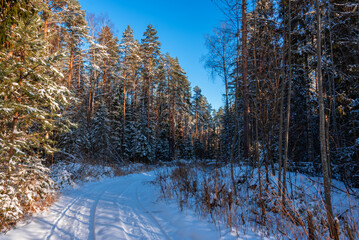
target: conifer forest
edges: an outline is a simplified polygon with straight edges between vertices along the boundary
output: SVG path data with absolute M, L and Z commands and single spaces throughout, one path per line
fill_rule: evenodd
M 129 26 L 118 31 L 109 17 L 84 11 L 78 0 L 0 0 L 0 239 L 121 239 L 359 239 L 359 2 L 354 0 L 208 0 L 203 4 L 214 5 L 224 17 L 204 38 L 206 53 L 199 62 L 225 91 L 217 94 L 222 96 L 222 107 L 215 109 L 199 87 L 192 84 L 179 58 L 162 50 L 160 33 L 150 22 L 141 38 L 136 39 L 136 28 Z M 87 214 L 85 226 L 66 218 L 73 212 Z M 178 220 L 183 214 L 194 214 L 193 222 Z M 62 214 L 45 216 L 42 224 L 38 215 L 54 211 Z M 105 211 L 116 207 L 118 216 Z M 203 222 L 208 228 L 193 227 Z M 161 216 L 162 209 L 174 209 Z M 112 224 L 121 224 L 121 231 Z

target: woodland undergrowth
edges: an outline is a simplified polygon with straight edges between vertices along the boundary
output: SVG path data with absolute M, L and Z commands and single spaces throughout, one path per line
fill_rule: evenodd
M 284 203 L 278 191 L 277 179 L 274 175 L 269 177 L 269 183 L 264 177 L 258 178 L 258 170 L 247 166 L 235 166 L 235 189 L 230 177 L 230 167 L 225 165 L 219 166 L 194 163 L 179 163 L 175 167 L 161 169 L 157 171 L 154 183 L 160 190 L 162 199 L 176 201 L 181 210 L 185 208 L 192 208 L 202 216 L 209 219 L 220 230 L 225 227 L 230 229 L 239 236 L 248 232 L 258 232 L 262 237 L 273 237 L 277 239 L 331 239 L 324 206 L 322 186 L 304 175 L 300 174 L 291 177 L 287 187 L 288 191 Z M 359 238 L 359 199 L 340 189 L 333 189 L 334 196 L 339 200 L 334 202 L 336 217 L 336 226 L 340 235 L 340 239 L 348 239 L 353 240 Z

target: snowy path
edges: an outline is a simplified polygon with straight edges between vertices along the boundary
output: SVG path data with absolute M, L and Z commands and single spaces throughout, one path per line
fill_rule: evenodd
M 0 235 L 0 239 L 11 240 L 59 239 L 63 240 L 70 239 L 88 240 L 117 239 L 149 239 L 153 240 L 160 239 L 178 239 L 182 240 L 189 239 L 236 239 L 233 235 L 229 233 L 221 237 L 212 224 L 200 219 L 192 212 L 181 213 L 174 204 L 168 204 L 164 202 L 157 202 L 157 192 L 149 182 L 153 179 L 153 174 L 135 174 L 86 184 L 80 188 L 66 192 L 61 197 L 49 210 L 34 217 L 32 222 L 19 227 L 5 235 Z

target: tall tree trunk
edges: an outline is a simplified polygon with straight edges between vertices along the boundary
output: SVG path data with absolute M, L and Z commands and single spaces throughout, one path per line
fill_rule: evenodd
M 226 116 L 228 116 L 229 108 L 229 96 L 228 81 L 227 66 L 225 57 L 226 55 L 226 46 L 224 42 L 222 45 L 222 61 L 224 77 L 225 87 L 225 112 Z
M 44 11 L 43 15 L 45 19 L 44 24 L 44 36 L 45 42 L 47 42 L 47 38 L 48 26 L 48 20 L 49 16 L 47 12 L 48 11 Z M 48 0 L 45 1 L 47 8 L 48 6 Z
M 232 142 L 231 149 L 230 161 L 231 175 L 232 185 L 234 192 L 234 196 L 238 195 L 237 194 L 237 190 L 236 183 L 234 177 L 234 152 L 235 144 L 237 140 L 238 136 L 237 132 L 238 132 L 237 124 L 235 124 L 235 128 L 234 135 Z
M 278 196 L 281 197 L 282 193 L 282 178 L 281 180 L 282 174 L 282 168 L 283 148 L 283 124 L 284 118 L 283 120 L 284 110 L 284 97 L 286 86 L 286 79 L 285 52 L 286 44 L 284 43 L 282 51 L 282 79 L 281 89 L 280 98 L 280 110 L 279 131 L 279 141 L 278 146 L 279 144 L 279 149 L 278 170 Z M 286 31 L 284 31 L 284 36 L 286 35 Z
M 150 123 L 150 119 L 151 101 L 151 61 L 153 60 L 149 59 L 149 70 L 148 83 L 147 102 L 148 100 L 147 111 L 147 141 L 149 141 L 149 135 Z
M 70 57 L 69 69 L 68 78 L 68 89 L 72 88 L 71 87 L 72 75 L 73 69 L 74 53 L 72 49 L 72 48 L 71 46 Z
M 171 85 L 170 76 L 168 76 L 168 92 L 169 90 L 168 98 L 169 116 L 168 118 L 169 122 L 169 156 L 170 160 L 173 160 L 174 156 L 174 141 L 173 143 L 174 130 L 172 126 L 173 124 L 173 120 L 174 110 L 172 104 L 172 100 L 174 97 L 174 90 L 175 89 L 171 90 Z
M 79 39 L 79 55 L 78 70 L 78 96 L 81 92 L 81 60 L 82 62 L 81 56 L 82 58 L 81 53 L 81 39 Z
M 234 122 L 235 128 L 232 141 L 231 148 L 230 159 L 231 177 L 234 194 L 235 195 L 237 194 L 237 190 L 236 183 L 234 177 L 234 162 L 235 148 L 236 144 L 239 139 L 239 122 L 240 114 L 239 101 L 240 93 L 241 91 L 239 82 L 240 60 L 240 27 L 239 4 L 239 0 L 236 0 L 236 2 L 234 8 L 239 11 L 235 11 L 236 15 L 235 17 L 236 35 L 235 33 L 236 39 L 236 58 L 235 81 L 236 85 L 235 94 L 235 104 L 234 102 L 235 107 Z M 239 153 L 240 147 L 240 141 L 238 141 L 238 145 L 237 149 Z
M 236 0 L 236 5 L 238 5 L 233 7 L 236 8 L 235 24 L 236 26 L 236 76 L 235 83 L 236 81 L 235 102 L 235 111 L 234 118 L 235 130 L 232 143 L 231 152 L 231 161 L 233 164 L 234 158 L 234 154 L 235 150 L 234 146 L 238 138 L 238 152 L 240 152 L 240 142 L 239 133 L 240 125 L 239 127 L 240 112 L 239 101 L 241 90 L 239 81 L 240 69 L 240 25 L 239 6 L 239 0 Z M 233 173 L 230 174 L 233 175 Z
M 313 136 L 312 129 L 311 114 L 311 110 L 312 106 L 310 100 L 310 81 L 309 70 L 308 61 L 308 57 L 306 54 L 305 59 L 305 75 L 308 80 L 308 83 L 306 97 L 307 125 L 307 150 L 308 158 L 309 162 L 313 162 L 314 158 L 313 151 Z
M 108 101 L 109 99 L 109 95 L 107 95 L 107 100 L 106 97 L 105 93 L 107 92 L 106 85 L 108 80 L 107 79 L 107 59 L 104 59 L 103 72 L 103 95 L 104 101 Z M 109 104 L 108 105 L 109 107 Z
M 196 106 L 195 113 L 195 120 L 196 124 L 195 129 L 195 137 L 198 138 L 198 108 L 197 110 L 198 106 Z
M 45 43 L 47 41 L 47 37 L 48 27 L 48 20 L 46 17 L 44 24 L 45 25 L 44 28 L 44 35 Z
M 331 90 L 331 109 L 333 126 L 334 134 L 334 138 L 337 146 L 341 147 L 341 142 L 339 139 L 336 111 L 336 89 L 334 77 L 334 65 L 333 46 L 333 42 L 331 26 L 330 24 L 329 26 L 329 32 L 330 50 L 331 68 L 331 72 L 330 76 L 331 76 L 330 80 Z M 329 8 L 328 14 L 328 18 L 329 22 L 331 25 L 331 15 L 332 13 L 331 9 L 330 2 L 327 4 L 329 4 L 328 8 Z
M 319 123 L 320 145 L 321 159 L 322 163 L 323 179 L 324 186 L 325 204 L 327 215 L 328 223 L 331 235 L 334 239 L 339 240 L 339 233 L 337 233 L 335 226 L 334 218 L 331 200 L 331 189 L 329 177 L 329 170 L 330 166 L 328 165 L 326 139 L 325 118 L 323 94 L 322 72 L 321 67 L 322 67 L 321 60 L 322 62 L 321 50 L 321 24 L 320 9 L 319 4 L 320 4 L 319 0 L 316 0 L 317 27 L 317 71 L 319 98 L 318 100 L 319 104 Z
M 258 176 L 259 194 L 259 202 L 261 206 L 262 204 L 262 196 L 263 198 L 262 189 L 261 164 L 260 159 L 259 148 L 258 150 L 259 144 L 259 131 L 258 127 L 259 122 L 258 119 L 261 114 L 261 110 L 260 97 L 261 96 L 259 82 L 258 75 L 261 74 L 257 72 L 257 55 L 256 46 L 254 42 L 253 52 L 254 66 L 254 70 L 256 82 L 256 86 L 255 109 L 255 146 L 256 164 L 253 164 L 253 166 L 257 165 Z M 257 15 L 255 15 L 254 22 L 255 20 L 254 31 L 254 37 L 256 37 L 257 23 Z M 265 214 L 262 210 L 262 217 Z
M 225 113 L 228 118 L 229 108 L 229 95 L 228 80 L 226 69 L 224 73 L 225 89 Z M 227 66 L 224 66 L 224 70 L 226 67 Z
M 110 109 L 111 105 L 111 100 L 112 88 L 111 79 L 109 76 L 108 81 L 108 106 Z
M 286 120 L 285 137 L 285 149 L 283 167 L 283 189 L 282 202 L 284 206 L 285 204 L 286 193 L 287 165 L 288 161 L 289 141 L 290 119 L 291 104 L 292 84 L 292 66 L 291 61 L 292 63 L 291 54 L 291 20 L 292 22 L 291 15 L 291 0 L 289 0 L 288 9 L 288 61 L 289 75 L 287 80 L 288 82 L 287 106 Z
M 242 0 L 242 68 L 243 90 L 243 107 L 244 115 L 243 113 L 244 135 L 244 143 L 243 141 L 244 147 L 244 158 L 248 158 L 249 154 L 249 149 L 250 145 L 249 134 L 250 129 L 249 128 L 249 114 L 248 83 L 248 76 L 247 78 L 248 70 L 248 60 L 247 37 L 247 2 L 246 0 Z
M 92 111 L 92 94 L 93 94 L 92 92 L 93 90 L 91 85 L 89 90 L 88 105 L 88 109 L 87 118 L 87 122 L 90 123 L 91 116 L 92 114 L 91 115 Z
M 122 143 L 121 148 L 122 154 L 122 158 L 124 158 L 125 144 L 125 138 L 126 120 L 126 91 L 127 73 L 127 53 L 125 53 L 124 64 L 124 73 L 123 94 L 123 103 L 122 124 Z
M 171 156 L 174 161 L 175 157 L 175 125 L 175 94 L 176 92 L 173 88 L 172 94 L 173 92 L 172 101 L 171 119 L 171 129 L 172 127 L 171 134 L 172 132 L 171 141 L 171 148 L 172 156 Z

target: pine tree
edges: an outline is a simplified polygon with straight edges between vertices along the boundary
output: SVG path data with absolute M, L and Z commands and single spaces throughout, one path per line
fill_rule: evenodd
M 160 44 L 158 40 L 157 32 L 152 25 L 148 25 L 146 30 L 144 34 L 144 37 L 141 42 L 141 49 L 143 64 L 142 74 L 143 78 L 143 87 L 142 100 L 143 106 L 146 110 L 147 134 L 146 134 L 148 141 L 152 133 L 151 124 L 152 115 L 151 113 L 153 109 L 152 98 L 152 94 L 154 86 L 156 79 L 156 69 L 158 65 L 160 54 Z
M 101 77 L 101 89 L 99 89 L 101 96 L 99 97 L 105 99 L 108 109 L 111 105 L 111 98 L 114 85 L 119 86 L 117 79 L 118 74 L 119 70 L 119 50 L 118 41 L 117 37 L 114 37 L 112 32 L 109 26 L 105 25 L 101 30 L 99 34 L 98 42 L 104 47 L 104 53 L 100 61 Z
M 62 19 L 65 25 L 66 35 L 65 39 L 69 53 L 69 62 L 67 70 L 67 87 L 71 90 L 73 83 L 74 67 L 75 53 L 78 52 L 78 67 L 81 67 L 81 63 L 80 59 L 81 53 L 81 40 L 87 33 L 87 23 L 85 19 L 85 12 L 81 8 L 77 0 L 67 0 L 67 3 L 63 10 L 63 14 Z M 75 86 L 80 84 L 78 82 Z

